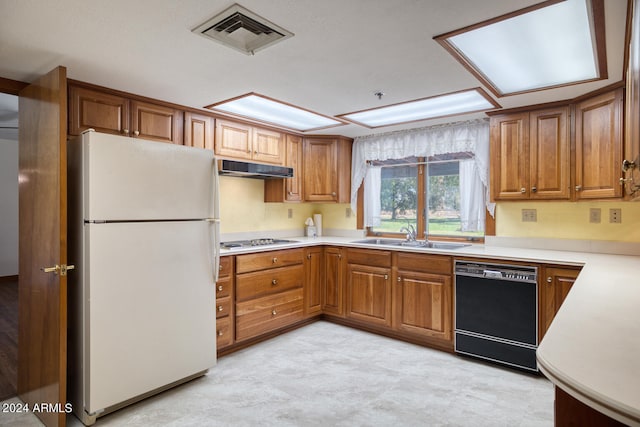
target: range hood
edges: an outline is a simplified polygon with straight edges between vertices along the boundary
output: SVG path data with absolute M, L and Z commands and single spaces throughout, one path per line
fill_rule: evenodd
M 293 177 L 293 168 L 281 166 L 254 163 L 228 160 L 218 160 L 219 175 L 223 175 L 241 177 L 260 179 L 266 179 L 289 178 Z

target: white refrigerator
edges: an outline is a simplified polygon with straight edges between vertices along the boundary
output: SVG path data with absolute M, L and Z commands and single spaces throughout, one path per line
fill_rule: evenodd
M 219 239 L 217 167 L 212 151 L 99 133 L 91 130 L 68 143 L 69 260 L 77 269 L 68 273 L 69 283 L 69 363 L 69 399 L 77 416 L 87 425 L 94 423 L 96 418 L 145 397 L 205 373 L 216 364 L 215 291 L 219 261 Z

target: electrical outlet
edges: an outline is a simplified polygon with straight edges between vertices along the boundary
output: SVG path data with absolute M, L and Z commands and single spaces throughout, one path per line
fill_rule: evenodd
M 612 208 L 610 209 L 609 210 L 609 222 L 612 223 L 621 223 L 622 220 L 621 215 L 621 209 L 619 208 Z
M 346 218 L 350 218 L 351 216 L 351 212 L 352 212 L 350 207 L 347 207 L 345 210 L 345 216 Z
M 535 209 L 522 209 L 522 222 L 537 222 L 537 210 Z
M 601 209 L 599 208 L 591 208 L 589 212 L 589 222 L 592 223 L 601 223 Z
M 293 216 L 293 211 L 291 207 L 290 209 L 289 207 L 288 212 L 287 214 L 289 219 L 291 219 Z

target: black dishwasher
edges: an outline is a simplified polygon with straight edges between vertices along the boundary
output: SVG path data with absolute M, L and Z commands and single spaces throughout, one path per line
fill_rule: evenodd
M 538 341 L 537 292 L 537 267 L 481 263 L 465 261 L 455 261 L 455 352 L 461 353 L 528 370 L 538 371 L 535 355 Z

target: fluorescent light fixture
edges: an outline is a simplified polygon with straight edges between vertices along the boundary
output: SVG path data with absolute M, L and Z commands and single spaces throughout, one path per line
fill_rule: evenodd
M 432 97 L 419 99 L 372 109 L 345 114 L 336 116 L 370 128 L 374 128 L 410 122 L 488 110 L 501 107 L 488 94 L 479 88 L 466 90 Z
M 217 111 L 240 117 L 258 121 L 302 132 L 338 126 L 346 124 L 345 122 L 282 102 L 254 93 L 249 93 L 238 97 L 204 107 Z
M 498 96 L 509 95 L 607 78 L 604 38 L 604 12 L 603 0 L 552 0 L 465 28 L 435 37 L 447 50 Z

